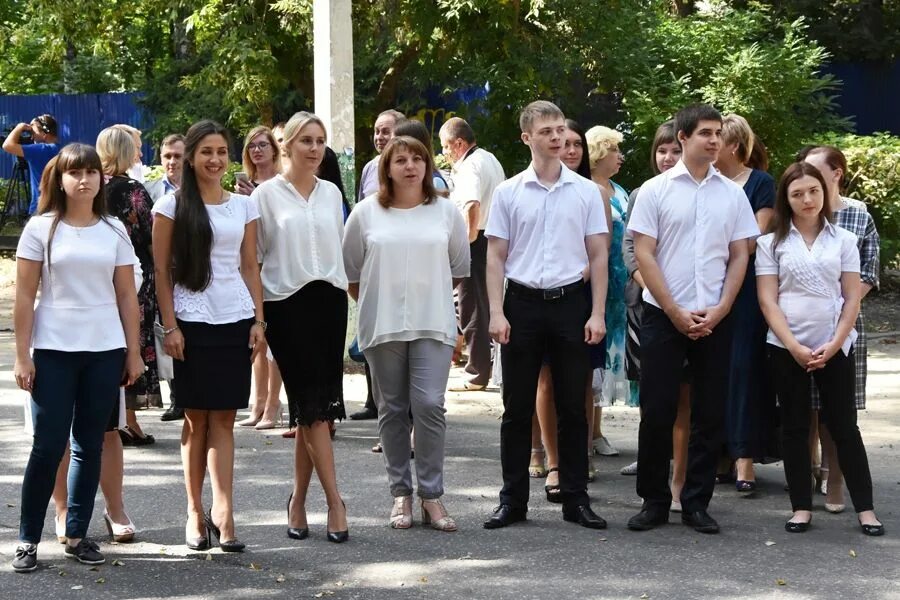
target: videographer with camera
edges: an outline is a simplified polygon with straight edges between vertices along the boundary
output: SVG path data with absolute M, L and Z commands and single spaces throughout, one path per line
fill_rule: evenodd
M 10 133 L 2 144 L 2 149 L 7 152 L 25 160 L 28 166 L 29 171 L 31 198 L 28 213 L 32 214 L 36 213 L 39 194 L 39 187 L 41 176 L 46 165 L 59 152 L 57 120 L 47 113 L 33 118 L 30 123 L 19 123 Z

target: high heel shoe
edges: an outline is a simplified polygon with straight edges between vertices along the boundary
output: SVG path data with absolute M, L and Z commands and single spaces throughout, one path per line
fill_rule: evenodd
M 391 528 L 398 529 L 409 529 L 412 525 L 412 506 L 411 495 L 400 496 L 395 497 L 389 523 Z
M 544 448 L 531 448 L 531 458 L 529 468 L 529 477 L 534 478 L 545 478 L 548 473 L 545 464 L 545 452 Z
M 440 499 L 422 499 L 421 504 L 422 521 L 424 525 L 430 525 L 433 529 L 446 532 L 453 532 L 457 531 L 457 526 L 454 520 L 449 514 Z M 426 503 L 436 507 L 439 509 L 441 516 L 438 520 L 433 520 L 431 514 L 426 508 Z
M 223 552 L 242 552 L 246 546 L 245 544 L 236 539 L 228 540 L 221 540 L 221 532 L 218 526 L 215 525 L 211 516 L 211 509 L 209 509 L 204 517 L 207 530 L 215 537 L 218 544 Z
M 302 540 L 307 538 L 309 534 L 309 527 L 295 528 L 290 526 L 290 507 L 293 495 L 291 494 L 287 503 L 287 513 L 288 521 L 287 536 L 292 539 L 298 540 Z
M 562 503 L 562 496 L 561 487 L 559 483 L 555 485 L 545 485 L 544 487 L 547 501 L 553 503 Z M 548 475 L 550 473 L 559 471 L 559 467 L 553 467 L 548 470 Z
M 335 543 L 343 543 L 349 540 L 349 533 L 348 529 L 341 531 L 326 531 L 327 537 L 327 541 Z M 346 506 L 342 500 L 342 504 L 346 512 Z M 327 512 L 330 514 L 330 507 Z
M 283 427 L 283 411 L 280 404 L 277 413 L 277 419 L 269 419 L 262 418 L 256 423 L 254 428 L 257 430 L 265 430 L 272 429 L 276 427 L 276 420 L 279 427 Z
M 204 516 L 204 521 L 202 525 L 202 533 L 199 537 L 191 538 L 185 537 L 185 544 L 188 549 L 195 551 L 205 551 L 211 548 L 211 536 L 209 528 L 206 525 L 206 520 Z
M 109 534 L 115 542 L 123 543 L 132 541 L 135 535 L 136 529 L 131 519 L 126 516 L 128 518 L 128 522 L 124 524 L 120 524 L 113 522 L 107 511 L 104 509 L 103 516 Z
M 64 516 L 61 520 L 60 517 L 62 515 L 57 515 L 54 517 L 55 527 L 55 532 L 59 543 L 64 545 L 67 541 L 66 532 L 66 520 Z
M 258 424 L 262 417 L 262 414 L 258 415 L 253 415 L 235 423 L 239 426 L 244 427 L 252 427 Z

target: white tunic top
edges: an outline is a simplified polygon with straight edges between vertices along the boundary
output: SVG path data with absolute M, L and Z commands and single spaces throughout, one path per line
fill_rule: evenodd
M 361 350 L 387 342 L 432 339 L 453 346 L 456 342 L 456 318 L 454 309 L 452 279 L 468 277 L 470 268 L 470 254 L 467 234 L 463 218 L 449 199 L 437 197 L 430 202 L 410 209 L 383 208 L 374 196 L 366 199 L 355 207 L 347 221 L 343 244 L 344 262 L 349 282 L 359 282 L 358 342 Z
M 461 212 L 465 210 L 466 205 L 473 201 L 480 202 L 478 230 L 484 230 L 487 225 L 494 191 L 506 178 L 503 168 L 494 155 L 478 147 L 476 147 L 460 161 L 453 165 L 453 178 L 454 188 L 450 196 Z
M 201 291 L 192 291 L 179 284 L 174 285 L 174 306 L 176 318 L 185 321 L 218 324 L 234 323 L 254 316 L 255 308 L 251 295 L 241 276 L 240 269 L 241 255 L 240 251 L 246 224 L 260 217 L 255 203 L 247 196 L 232 193 L 224 203 L 217 205 L 205 205 L 213 231 L 213 239 L 211 251 L 211 280 L 209 286 Z M 165 196 L 154 205 L 152 212 L 175 220 L 176 199 L 173 193 Z
M 742 188 L 710 166 L 705 178 L 697 184 L 681 160 L 671 169 L 645 182 L 640 188 L 628 226 L 628 230 L 649 236 L 657 240 L 656 258 L 672 298 L 680 306 L 689 310 L 700 310 L 718 304 L 724 284 L 730 252 L 728 244 L 738 240 L 756 238 L 760 233 L 749 202 Z M 643 292 L 643 300 L 657 307 L 662 308 L 647 287 Z
M 500 184 L 495 191 L 485 236 L 508 240 L 509 244 L 505 273 L 508 279 L 533 289 L 550 289 L 571 284 L 581 279 L 588 264 L 585 236 L 608 233 L 603 202 L 598 187 L 592 182 L 578 175 L 561 164 L 560 178 L 549 189 L 540 183 L 533 166 Z
M 860 273 L 860 258 L 855 234 L 827 222 L 809 250 L 802 236 L 792 223 L 788 234 L 773 251 L 774 234 L 767 234 L 757 239 L 756 263 L 756 276 L 778 275 L 778 304 L 785 316 L 790 330 L 799 343 L 814 350 L 834 337 L 844 300 L 842 294 L 840 277 L 843 272 Z M 842 344 L 842 351 L 847 355 L 858 334 L 854 328 Z M 784 343 L 769 329 L 767 339 L 768 343 L 784 348 Z
M 305 199 L 283 175 L 280 174 L 256 187 L 250 198 L 256 202 L 260 215 L 257 243 L 258 259 L 262 265 L 261 276 L 265 300 L 284 300 L 312 281 L 323 280 L 342 290 L 347 290 L 347 279 L 342 258 L 343 208 L 341 193 L 333 183 L 318 179 L 309 199 Z
M 39 299 L 35 312 L 32 341 L 33 348 L 73 352 L 78 351 L 99 352 L 127 347 L 119 312 L 114 283 L 114 271 L 117 266 L 132 265 L 138 262 L 126 230 L 118 218 L 108 217 L 89 227 L 76 228 L 59 221 L 50 249 L 50 266 L 47 260 L 49 232 L 54 215 L 39 215 L 31 218 L 22 231 L 16 253 L 18 258 L 42 262 Z

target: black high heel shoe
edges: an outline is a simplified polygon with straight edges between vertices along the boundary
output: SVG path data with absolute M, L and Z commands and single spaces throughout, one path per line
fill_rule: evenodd
M 342 531 L 327 531 L 327 541 L 335 543 L 341 543 L 345 542 L 349 540 L 349 530 L 344 530 Z M 346 505 L 342 500 L 342 504 L 346 512 Z M 330 515 L 330 507 L 328 512 Z
M 287 504 L 287 513 L 288 521 L 287 536 L 292 539 L 298 540 L 302 540 L 307 538 L 309 534 L 309 530 L 308 526 L 303 528 L 295 528 L 290 526 L 290 506 L 292 499 L 292 493 L 289 497 Z
M 545 485 L 544 487 L 547 501 L 553 503 L 562 503 L 562 497 L 561 486 L 558 482 L 556 485 Z M 560 471 L 558 467 L 554 467 L 547 470 L 547 474 Z
M 211 516 L 211 509 L 209 509 L 205 516 L 205 522 L 208 532 L 214 535 L 219 546 L 223 552 L 241 552 L 246 548 L 245 544 L 236 539 L 224 541 L 221 538 L 221 533 L 219 528 L 214 523 Z
M 204 525 L 205 534 L 195 538 L 186 538 L 185 543 L 188 549 L 195 551 L 204 551 L 211 548 L 210 530 Z

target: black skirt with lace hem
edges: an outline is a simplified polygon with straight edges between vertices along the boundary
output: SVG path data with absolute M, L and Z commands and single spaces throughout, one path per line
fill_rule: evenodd
M 268 325 L 266 336 L 274 358 L 280 369 L 289 405 L 291 425 L 309 426 L 318 421 L 342 420 L 346 416 L 343 398 L 343 360 L 346 337 L 348 301 L 346 292 L 324 281 L 318 280 L 307 284 L 286 299 L 264 302 L 264 313 Z

